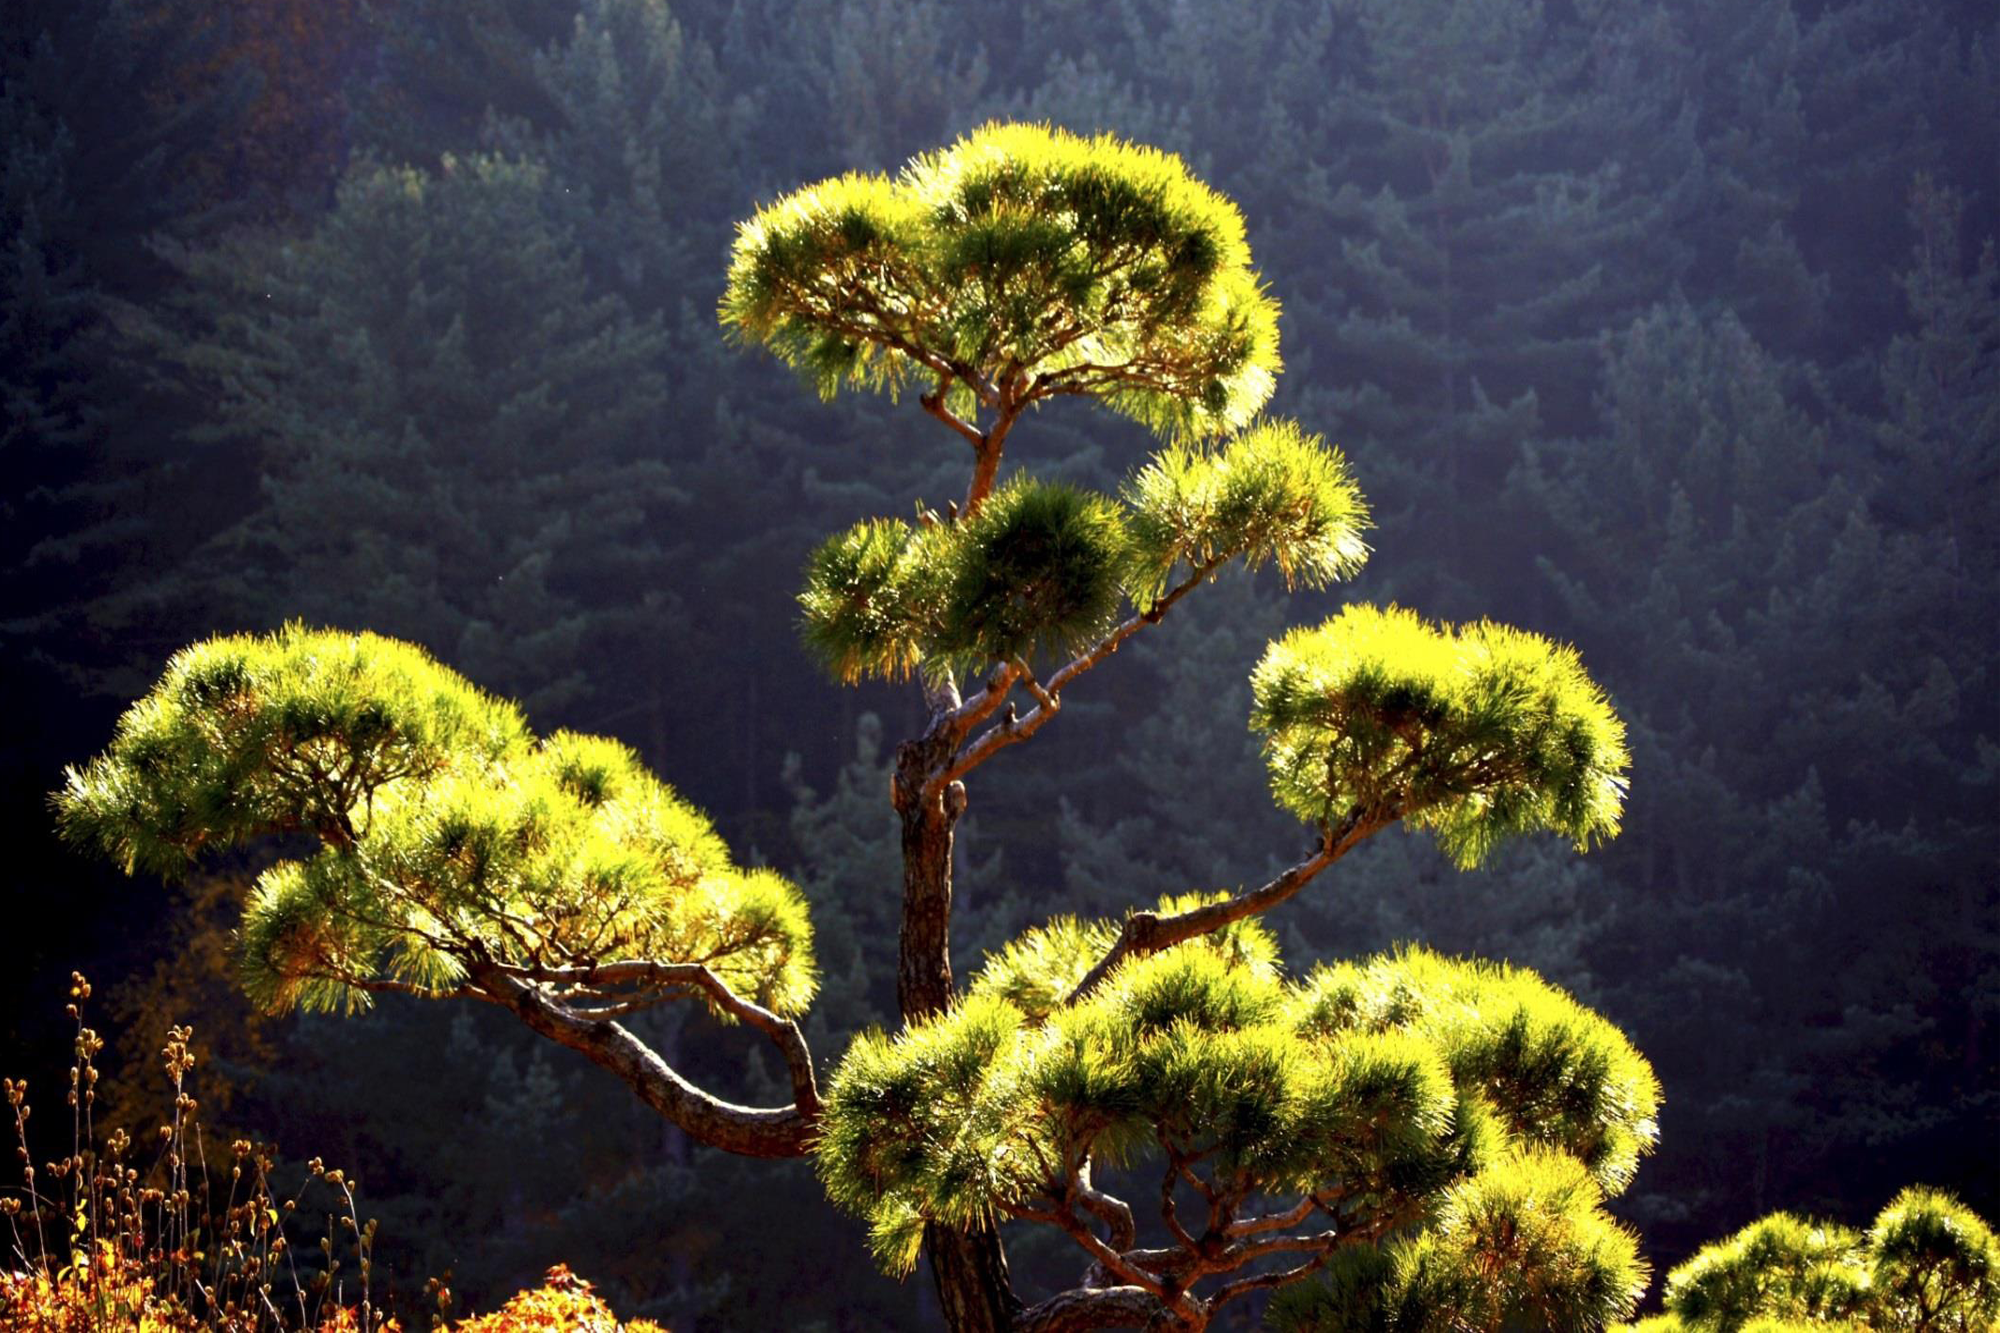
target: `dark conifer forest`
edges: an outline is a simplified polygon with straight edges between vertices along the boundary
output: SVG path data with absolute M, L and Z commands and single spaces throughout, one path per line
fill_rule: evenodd
M 1575 647 L 1624 723 L 1631 758 L 1621 831 L 1578 857 L 1562 837 L 1519 838 L 1463 873 L 1429 835 L 1390 828 L 1264 919 L 1290 969 L 1412 946 L 1528 967 L 1621 1029 L 1659 1077 L 1658 1144 L 1612 1204 L 1660 1278 L 1703 1246 L 1781 1208 L 1863 1229 L 1904 1187 L 1921 1184 L 2000 1220 L 2000 24 L 1990 0 L 9 0 L 0 20 L 0 802 L 10 854 L 0 973 L 0 1064 L 44 1095 L 34 1152 L 66 1151 L 64 997 L 73 969 L 95 984 L 101 1125 L 155 1126 L 168 1024 L 191 1023 L 210 1152 L 240 1135 L 346 1168 L 377 1231 L 378 1286 L 415 1303 L 445 1273 L 461 1310 L 488 1310 L 566 1261 L 618 1311 L 686 1332 L 942 1328 L 933 1284 L 876 1270 L 865 1224 L 831 1205 L 810 1161 L 756 1162 L 700 1146 L 587 1061 L 489 1007 L 383 995 L 365 1015 L 261 1013 L 239 986 L 231 931 L 268 851 L 227 852 L 180 879 L 133 876 L 60 840 L 50 799 L 186 644 L 298 622 L 402 638 L 524 712 L 534 731 L 613 735 L 712 820 L 739 862 L 787 876 L 809 905 L 820 980 L 799 1025 L 824 1068 L 869 1027 L 896 1030 L 903 844 L 889 799 L 899 741 L 924 729 L 924 693 L 906 680 L 843 684 L 800 642 L 802 570 L 827 536 L 882 515 L 930 525 L 965 493 L 966 455 L 907 392 L 831 396 L 718 320 L 739 221 L 809 181 L 902 166 L 995 121 L 1045 125 L 1162 148 L 1240 209 L 1259 280 L 1278 305 L 1282 370 L 1268 408 L 1340 448 L 1369 508 L 1368 563 L 1351 581 L 1291 593 L 1280 570 L 1234 568 L 1103 667 L 1034 746 L 985 772 L 952 846 L 958 974 L 1055 915 L 1112 918 L 1167 895 L 1254 887 L 1298 861 L 1313 835 L 1272 800 L 1248 681 L 1268 642 L 1361 600 L 1458 623 L 1488 617 Z M 1158 442 L 1140 421 L 1058 397 L 1022 414 L 1003 470 L 1115 494 Z M 786 1100 L 787 1070 L 755 1035 L 683 1004 L 631 1019 L 677 1070 L 751 1106 Z M 1021 1286 L 1067 1282 L 1070 1253 L 1008 1231 Z

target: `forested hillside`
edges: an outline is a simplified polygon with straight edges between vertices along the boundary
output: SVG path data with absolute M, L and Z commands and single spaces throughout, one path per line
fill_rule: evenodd
M 1988 1219 L 2000 1214 L 2000 29 L 1991 4 L 1921 0 L 732 0 L 14 0 L 0 21 L 0 671 L 10 720 L 0 771 L 14 904 L 0 989 L 9 1069 L 58 1087 L 67 1032 L 48 1025 L 71 967 L 85 966 L 125 1016 L 106 1102 L 141 1124 L 139 1083 L 170 1017 L 196 1023 L 213 1122 L 348 1165 L 380 1223 L 379 1263 L 410 1285 L 444 1271 L 482 1309 L 568 1260 L 622 1310 L 685 1330 L 924 1327 L 930 1288 L 879 1279 L 809 1172 L 699 1151 L 587 1065 L 488 1014 L 388 1001 L 363 1022 L 257 1019 L 236 992 L 222 935 L 252 863 L 172 889 L 123 879 L 56 844 L 46 798 L 178 647 L 207 635 L 304 622 L 398 635 L 527 709 L 534 728 L 615 734 L 711 816 L 746 861 L 779 867 L 810 897 L 824 982 L 806 1032 L 822 1055 L 895 1016 L 898 847 L 884 737 L 914 734 L 915 691 L 840 687 L 799 646 L 799 571 L 826 533 L 959 494 L 961 464 L 913 402 L 819 396 L 771 359 L 731 348 L 717 319 L 735 221 L 802 181 L 901 163 L 993 119 L 1031 120 L 1165 147 L 1240 206 L 1257 266 L 1284 308 L 1276 411 L 1341 445 L 1373 509 L 1375 559 L 1355 584 L 1284 601 L 1270 569 L 1133 646 L 1034 757 L 991 780 L 958 836 L 959 947 L 969 963 L 1041 919 L 1258 881 L 1298 858 L 1306 833 L 1267 801 L 1246 678 L 1268 638 L 1361 597 L 1451 619 L 1488 615 L 1578 646 L 1631 729 L 1631 792 L 1620 837 L 1584 858 L 1531 842 L 1461 875 L 1426 841 L 1389 833 L 1272 919 L 1294 966 L 1413 942 L 1530 965 L 1623 1027 L 1665 1087 L 1658 1148 L 1615 1209 L 1640 1229 L 1657 1271 L 1778 1207 L 1862 1224 L 1906 1183 L 1948 1188 Z M 1033 409 L 1010 437 L 1018 465 L 1109 490 L 1144 456 L 1140 427 L 1075 401 Z M 678 1010 L 643 1019 L 656 1046 L 746 1098 L 782 1085 L 776 1063 Z

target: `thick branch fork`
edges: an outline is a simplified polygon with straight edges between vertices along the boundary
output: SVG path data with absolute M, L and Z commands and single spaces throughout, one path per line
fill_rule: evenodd
M 812 1057 L 798 1024 L 739 995 L 710 968 L 699 963 L 671 963 L 649 960 L 622 960 L 596 965 L 564 967 L 501 967 L 502 972 L 526 980 L 558 984 L 568 989 L 562 1004 L 583 1019 L 598 1017 L 593 1007 L 601 1000 L 607 1012 L 622 1012 L 617 998 L 624 988 L 642 988 L 633 1008 L 648 1005 L 681 990 L 696 990 L 708 997 L 718 1008 L 763 1033 L 777 1046 L 786 1063 L 798 1112 L 815 1119 L 821 1110 Z M 586 1006 L 580 1010 L 570 1002 L 573 995 L 585 998 Z
M 617 1022 L 578 1016 L 518 974 L 520 970 L 485 961 L 468 967 L 468 984 L 482 996 L 508 1008 L 531 1029 L 582 1054 L 620 1078 L 648 1104 L 699 1142 L 741 1155 L 770 1158 L 805 1156 L 810 1146 L 818 1112 L 817 1093 L 812 1094 L 810 1107 L 754 1108 L 727 1102 L 689 1083 L 646 1044 Z

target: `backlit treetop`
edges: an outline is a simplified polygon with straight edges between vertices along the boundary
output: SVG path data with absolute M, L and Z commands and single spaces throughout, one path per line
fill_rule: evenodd
M 985 497 L 1005 432 L 1029 406 L 1061 395 L 1086 396 L 1157 429 L 1212 435 L 1243 427 L 1270 396 L 1278 366 L 1277 309 L 1251 265 L 1242 218 L 1234 204 L 1192 176 L 1176 156 L 1103 136 L 1088 139 L 1040 126 L 992 123 L 939 152 L 915 158 L 898 177 L 851 173 L 798 190 L 765 207 L 739 228 L 721 309 L 725 325 L 811 375 L 825 397 L 848 385 L 897 392 L 915 384 L 926 408 L 972 442 L 982 458 L 969 508 Z
M 1704 1248 L 1667 1275 L 1664 1293 L 1665 1313 L 1634 1325 L 1628 1333 L 1983 1333 L 2000 1320 L 2000 1241 L 1982 1218 L 1947 1193 L 1919 1186 L 1903 1189 L 1878 1215 L 1867 1232 L 1783 1212 L 1771 1214 Z

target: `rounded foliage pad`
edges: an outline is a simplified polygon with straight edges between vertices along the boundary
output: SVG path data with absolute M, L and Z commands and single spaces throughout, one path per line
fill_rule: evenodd
M 537 740 L 514 707 L 492 699 L 415 647 L 385 638 L 291 626 L 273 635 L 218 637 L 177 654 L 158 685 L 127 712 L 107 753 L 69 774 L 56 805 L 66 835 L 106 851 L 129 869 L 185 870 L 199 853 L 273 835 L 309 835 L 320 844 L 316 855 L 279 861 L 256 880 L 239 933 L 241 970 L 251 995 L 269 1008 L 358 1006 L 382 983 L 434 993 L 455 988 L 475 962 L 585 967 L 623 960 L 704 964 L 737 994 L 785 1014 L 802 1010 L 815 989 L 810 930 L 803 896 L 775 873 L 737 868 L 707 819 L 651 774 L 629 748 L 606 738 L 563 732 Z
M 1539 830 L 1557 831 L 1581 849 L 1618 831 L 1629 761 L 1621 722 L 1572 649 L 1527 632 L 1485 621 L 1457 628 L 1432 624 L 1404 609 L 1355 605 L 1319 626 L 1294 630 L 1270 646 L 1252 675 L 1252 726 L 1266 733 L 1265 749 L 1274 792 L 1282 804 L 1311 822 L 1401 819 L 1433 832 L 1448 855 L 1463 866 L 1475 865 L 1506 837 Z
M 1278 366 L 1277 307 L 1252 268 L 1241 215 L 1231 202 L 1195 178 L 1177 156 L 1104 136 L 1085 138 L 1040 125 L 995 123 L 978 129 L 944 150 L 913 159 L 899 176 L 851 173 L 788 193 L 740 225 L 720 311 L 724 325 L 810 375 L 825 396 L 852 385 L 895 392 L 913 382 L 930 389 L 944 373 L 955 380 L 946 401 L 962 413 L 974 407 L 974 386 L 1010 381 L 1017 404 L 1061 394 L 1085 394 L 1156 429 L 1211 435 L 1243 427 L 1270 396 Z

